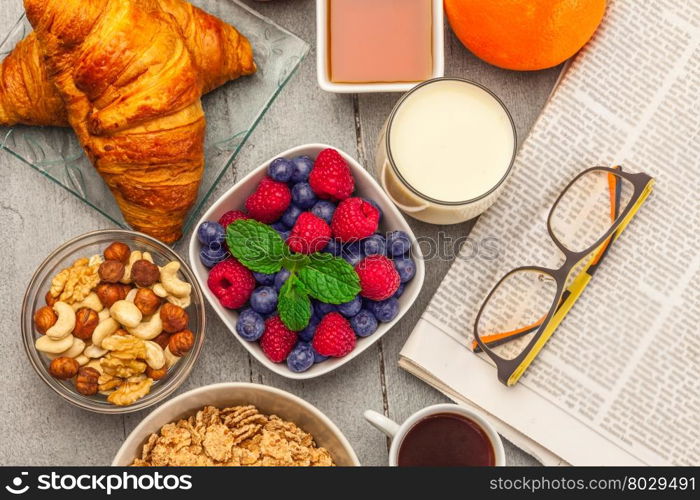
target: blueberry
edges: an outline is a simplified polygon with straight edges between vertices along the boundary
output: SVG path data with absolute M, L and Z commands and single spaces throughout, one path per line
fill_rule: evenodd
M 341 304 L 337 306 L 338 311 L 344 316 L 348 318 L 354 316 L 359 312 L 362 307 L 362 298 L 358 295 L 352 300 L 348 302 Z
M 406 283 L 413 279 L 415 275 L 416 271 L 416 266 L 414 261 L 409 257 L 403 257 L 399 258 L 395 258 L 393 261 L 394 266 L 396 269 L 399 275 L 401 283 Z
M 315 203 L 311 209 L 311 212 L 318 217 L 324 220 L 330 225 L 336 208 L 336 206 L 333 202 L 322 200 Z
M 274 287 L 266 286 L 262 286 L 255 289 L 251 295 L 250 300 L 250 304 L 253 310 L 261 314 L 269 314 L 275 311 L 277 306 L 278 296 L 277 292 Z
M 207 246 L 203 246 L 200 252 L 200 259 L 204 266 L 210 268 L 223 261 L 228 257 L 228 252 L 225 246 L 218 242 L 212 242 Z
M 313 160 L 309 157 L 304 155 L 296 157 L 291 160 L 294 166 L 294 169 L 291 178 L 291 182 L 295 183 L 304 182 L 308 180 L 310 172 L 313 168 L 314 164 Z
M 253 272 L 253 275 L 257 283 L 261 285 L 270 286 L 274 284 L 275 275 L 274 273 L 270 274 Z
M 283 268 L 275 275 L 274 282 L 274 286 L 277 291 L 279 291 L 290 275 L 290 273 L 287 269 Z
M 386 239 L 387 253 L 389 256 L 396 257 L 404 255 L 411 249 L 411 242 L 409 236 L 404 231 L 394 231 L 387 234 Z
M 341 255 L 343 248 L 342 243 L 339 239 L 331 238 L 323 251 L 331 254 L 337 257 Z
M 320 318 L 332 312 L 337 312 L 339 308 L 335 305 L 326 303 L 318 301 L 314 301 L 314 310 L 316 311 L 316 315 Z
M 287 231 L 287 227 L 284 223 L 280 221 L 281 222 L 276 222 L 271 225 L 272 228 L 279 233 L 282 232 Z
M 318 353 L 312 346 L 312 348 L 314 356 L 314 363 L 319 364 L 317 363 L 321 363 L 325 361 L 330 358 L 328 356 L 324 356 Z
M 236 326 L 236 331 L 244 340 L 251 341 L 257 341 L 262 335 L 265 329 L 265 325 L 263 317 L 259 314 L 248 307 L 240 313 Z
M 351 326 L 355 332 L 360 337 L 366 337 L 372 335 L 377 330 L 378 324 L 377 319 L 372 312 L 366 309 L 361 309 L 355 316 L 350 319 Z
M 197 234 L 198 235 L 198 239 L 202 245 L 208 246 L 213 242 L 223 243 L 225 239 L 225 230 L 221 225 L 216 222 L 205 221 L 199 226 Z
M 389 322 L 397 316 L 399 311 L 399 304 L 398 299 L 392 297 L 386 300 L 377 302 L 371 301 L 368 302 L 368 309 L 373 313 L 377 320 L 384 323 Z
M 342 251 L 342 257 L 353 267 L 362 260 L 363 256 L 360 243 L 356 241 L 345 245 Z
M 318 324 L 320 321 L 316 316 L 312 316 L 307 327 L 297 333 L 300 339 L 307 342 L 311 342 L 316 331 Z
M 377 209 L 379 213 L 379 220 L 380 222 L 383 216 L 383 212 L 377 202 L 371 199 L 364 199 L 364 201 L 365 201 Z
M 306 182 L 301 182 L 294 185 L 292 189 L 292 200 L 299 208 L 306 209 L 310 209 L 318 200 L 310 185 Z
M 288 182 L 291 178 L 295 169 L 294 164 L 288 160 L 283 158 L 278 158 L 273 160 L 268 167 L 268 175 L 274 180 L 280 182 Z
M 314 363 L 314 353 L 310 344 L 306 342 L 298 342 L 287 358 L 287 365 L 290 370 L 297 373 L 303 372 L 309 369 Z
M 282 216 L 281 221 L 288 229 L 292 229 L 295 224 L 297 219 L 302 212 L 300 208 L 293 204 L 291 204 Z
M 378 234 L 374 234 L 365 239 L 361 241 L 361 248 L 364 255 L 366 256 L 379 254 L 380 255 L 384 255 L 386 250 L 386 238 L 382 235 Z
M 398 288 L 393 297 L 398 298 L 402 296 L 405 290 L 405 286 L 407 286 L 403 283 L 401 283 Z

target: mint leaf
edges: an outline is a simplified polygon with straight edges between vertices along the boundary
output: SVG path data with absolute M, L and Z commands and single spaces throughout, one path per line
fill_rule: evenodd
M 287 245 L 285 245 L 284 256 L 281 261 L 281 265 L 291 273 L 294 273 L 303 268 L 307 266 L 309 262 L 309 256 L 304 254 L 291 252 Z
M 303 284 L 298 277 L 292 274 L 283 285 L 280 291 L 278 301 L 278 310 L 280 318 L 285 325 L 292 331 L 299 331 L 304 329 L 309 323 L 311 316 L 311 303 L 307 292 Z
M 298 275 L 311 296 L 323 302 L 334 304 L 340 304 L 352 300 L 360 291 L 359 278 L 353 268 L 343 259 L 334 257 L 327 253 L 316 253 L 309 256 L 309 263 L 303 268 L 298 271 Z
M 247 268 L 255 272 L 270 274 L 278 272 L 281 268 L 281 261 L 284 255 L 284 242 L 278 233 L 267 225 L 251 219 L 241 219 L 229 224 L 227 228 L 227 241 L 228 247 L 234 257 L 240 261 Z

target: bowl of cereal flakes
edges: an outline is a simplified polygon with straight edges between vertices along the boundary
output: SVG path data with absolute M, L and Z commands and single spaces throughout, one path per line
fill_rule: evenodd
M 138 411 L 160 402 L 174 392 L 188 376 L 202 347 L 205 329 L 205 311 L 202 292 L 187 264 L 171 248 L 146 235 L 128 230 L 104 230 L 88 233 L 71 240 L 52 252 L 37 269 L 29 283 L 23 302 L 21 326 L 24 346 L 30 362 L 38 374 L 50 388 L 74 405 L 94 412 L 116 414 Z
M 112 466 L 359 466 L 359 460 L 346 438 L 332 421 L 311 404 L 285 391 L 267 386 L 249 383 L 220 383 L 191 390 L 167 402 L 152 412 L 131 432 L 113 460 Z

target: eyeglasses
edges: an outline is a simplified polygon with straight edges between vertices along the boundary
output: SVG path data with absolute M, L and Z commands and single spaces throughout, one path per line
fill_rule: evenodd
M 593 167 L 582 172 L 574 178 L 559 196 L 548 215 L 547 228 L 550 237 L 565 256 L 565 262 L 557 269 L 533 266 L 520 267 L 507 273 L 486 297 L 475 320 L 472 348 L 475 352 L 483 351 L 495 362 L 499 380 L 510 387 L 517 382 L 572 307 L 591 279 L 614 242 L 624 230 L 652 191 L 655 180 L 645 173 L 626 173 L 619 167 Z

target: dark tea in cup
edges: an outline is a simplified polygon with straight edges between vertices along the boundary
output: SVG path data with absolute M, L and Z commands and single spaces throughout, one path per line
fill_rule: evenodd
M 464 416 L 454 413 L 439 413 L 430 415 L 414 424 L 406 433 L 401 443 L 398 454 L 398 465 L 411 467 L 422 466 L 495 466 L 495 453 L 489 437 L 479 424 Z

